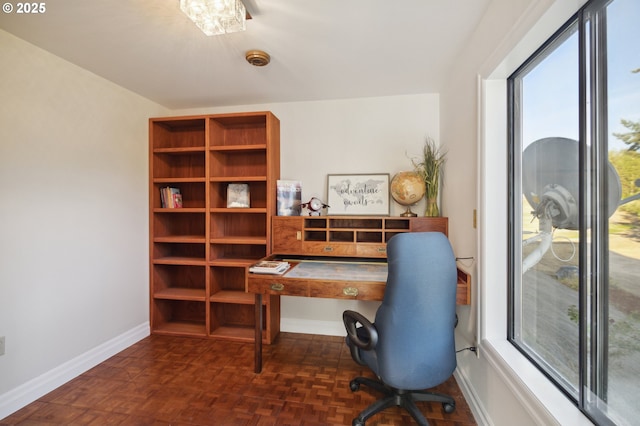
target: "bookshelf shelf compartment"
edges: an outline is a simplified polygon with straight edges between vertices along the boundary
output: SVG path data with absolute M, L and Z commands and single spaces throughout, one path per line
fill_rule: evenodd
M 193 335 L 200 336 L 206 335 L 206 302 L 201 302 L 178 300 L 163 300 L 155 299 L 153 305 L 153 321 L 156 326 L 155 331 L 167 334 L 182 334 L 187 332 Z
M 154 238 L 163 237 L 194 236 L 198 236 L 204 239 L 206 226 L 205 219 L 205 215 L 197 213 L 169 214 L 161 213 L 154 213 L 153 218 L 153 232 Z
M 227 208 L 227 197 L 228 185 L 232 183 L 246 183 L 249 187 L 249 194 L 250 208 L 262 209 L 266 209 L 268 197 L 267 186 L 267 181 L 265 177 L 263 177 L 258 180 L 249 180 L 241 178 L 234 178 L 228 181 L 214 182 L 211 183 L 210 188 L 211 199 L 210 206 L 213 209 L 218 209 Z M 231 212 L 241 210 L 237 208 L 229 208 L 228 211 Z
M 152 270 L 154 286 L 153 291 L 153 298 L 158 299 L 204 301 L 206 300 L 206 270 L 204 266 L 196 266 L 181 264 L 172 265 L 154 264 Z
M 266 159 L 266 152 L 247 150 L 249 151 L 234 151 L 233 154 L 229 153 L 223 153 L 219 151 L 212 151 L 210 159 L 210 174 L 211 178 L 224 178 L 231 177 L 236 178 L 244 176 L 267 176 Z
M 154 208 L 161 208 L 161 189 L 168 186 L 178 188 L 182 196 L 183 205 L 183 209 L 165 209 L 177 212 L 188 212 L 190 208 L 200 208 L 204 209 L 206 206 L 206 186 L 203 178 L 201 181 L 194 181 L 182 179 L 168 179 L 164 180 L 154 179 L 154 191 L 151 195 L 151 203 Z
M 205 174 L 205 158 L 204 151 L 200 152 L 181 152 L 179 155 L 166 153 L 153 153 L 153 163 L 154 161 L 153 171 L 154 177 L 160 179 L 187 179 L 204 178 Z
M 212 267 L 211 269 L 209 290 L 212 298 L 216 295 L 220 296 L 222 292 L 239 292 L 252 296 L 244 292 L 245 288 L 244 280 L 246 271 L 244 267 L 230 266 L 232 267 L 227 266 L 223 267 Z
M 240 264 L 249 266 L 268 254 L 266 243 L 260 244 L 231 244 L 221 240 L 219 244 L 212 244 L 210 250 L 210 261 L 215 262 L 219 265 L 233 265 Z
M 225 212 L 223 213 L 215 213 L 211 214 L 211 234 L 210 238 L 213 240 L 241 240 L 246 239 L 250 241 L 260 240 L 264 240 L 266 233 L 266 214 L 258 213 L 237 213 Z
M 230 340 L 251 342 L 254 340 L 255 326 L 255 312 L 252 304 L 224 303 L 210 302 L 210 316 L 209 333 L 213 336 L 225 337 Z M 275 338 L 280 326 L 272 327 L 269 317 L 274 307 L 280 308 L 279 297 L 276 302 L 273 297 L 270 297 L 263 312 L 262 325 L 263 343 L 269 344 Z
M 188 151 L 193 149 L 200 148 L 204 150 L 205 146 L 205 132 L 206 120 L 203 118 L 185 118 L 187 117 L 168 120 L 154 120 L 150 122 L 150 137 L 153 142 L 151 148 L 155 150 L 163 151 L 172 150 L 184 150 Z
M 173 259 L 177 262 L 181 261 L 183 259 L 191 259 L 196 262 L 205 260 L 205 252 L 206 244 L 189 243 L 173 243 L 153 242 L 153 259 L 162 260 L 167 261 Z
M 152 118 L 149 122 L 150 258 L 151 331 L 157 333 L 246 341 L 254 340 L 254 296 L 246 292 L 246 271 L 250 265 L 270 254 L 271 220 L 276 208 L 276 182 L 280 174 L 279 121 L 271 112 L 204 115 L 183 117 Z M 279 331 L 280 301 L 278 296 L 264 298 L 264 342 L 271 343 Z M 227 206 L 227 192 L 229 184 L 246 183 L 249 188 L 249 207 L 231 208 Z M 160 193 L 166 187 L 179 188 L 182 199 L 182 208 L 163 208 Z
M 218 148 L 242 146 L 246 147 L 267 144 L 267 136 L 270 130 L 268 124 L 272 115 L 267 113 L 239 113 L 241 114 L 219 115 L 211 118 L 209 122 L 209 130 L 210 144 L 211 148 Z

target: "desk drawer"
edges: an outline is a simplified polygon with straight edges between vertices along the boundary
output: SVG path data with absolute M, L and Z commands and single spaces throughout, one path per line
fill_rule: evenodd
M 386 248 L 386 244 L 357 244 L 357 256 L 359 257 L 382 258 L 386 258 L 387 254 Z
M 347 244 L 324 242 L 303 242 L 303 250 L 304 254 L 312 255 L 331 256 L 356 256 L 356 248 L 354 244 L 347 243 Z
M 250 293 L 256 293 L 276 295 L 304 296 L 308 296 L 308 284 L 303 282 L 298 282 L 291 280 L 285 280 L 278 276 L 267 276 L 252 274 L 250 274 L 250 277 L 247 281 L 247 291 Z
M 367 282 L 355 283 L 356 282 L 343 283 L 319 282 L 310 284 L 309 292 L 311 297 L 346 299 L 369 300 L 382 300 L 384 293 L 385 283 L 371 283 Z

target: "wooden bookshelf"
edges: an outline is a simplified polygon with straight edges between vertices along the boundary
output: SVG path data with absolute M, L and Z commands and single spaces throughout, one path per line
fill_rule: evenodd
M 153 333 L 204 337 L 253 342 L 255 321 L 253 297 L 245 293 L 246 268 L 256 261 L 270 254 L 271 236 L 271 219 L 275 214 L 276 181 L 279 177 L 279 119 L 269 112 L 153 118 L 149 121 L 150 194 L 150 309 L 151 329 Z M 263 302 L 263 341 L 270 344 L 279 331 L 280 313 L 280 297 L 270 297 Z M 227 208 L 227 187 L 233 183 L 248 184 L 251 204 L 245 208 Z M 183 208 L 166 208 L 161 204 L 160 189 L 167 186 L 179 188 L 183 203 Z

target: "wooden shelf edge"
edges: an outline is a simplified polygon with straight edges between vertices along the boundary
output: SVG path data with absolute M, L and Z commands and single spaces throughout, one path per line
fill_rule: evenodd
M 233 326 L 222 326 L 211 331 L 209 335 L 210 337 L 219 339 L 240 342 L 245 342 L 250 343 L 254 342 L 255 330 L 253 326 L 249 327 Z M 271 344 L 269 337 L 263 328 L 263 338 L 262 340 L 264 344 Z
M 211 208 L 210 211 L 212 213 L 236 213 L 234 214 L 243 213 L 247 213 L 264 214 L 267 212 L 266 208 Z
M 210 266 L 227 267 L 248 267 L 256 263 L 259 259 L 233 258 L 221 258 L 215 259 L 210 261 Z
M 205 183 L 207 178 L 203 176 L 201 177 L 167 177 L 159 178 L 157 177 L 153 179 L 153 183 L 157 184 L 182 183 Z
M 176 300 L 195 301 L 202 302 L 206 301 L 206 294 L 204 289 L 199 289 L 177 288 L 174 287 L 154 292 L 154 299 L 172 300 Z
M 244 291 L 222 290 L 211 295 L 209 299 L 211 303 L 239 304 L 246 305 L 254 305 L 255 301 L 255 295 L 252 293 L 247 293 Z M 266 305 L 266 298 L 263 298 L 263 305 Z
M 253 245 L 266 245 L 266 237 L 254 237 L 232 236 L 226 236 L 224 237 L 220 237 L 210 238 L 209 242 L 212 244 L 230 244 Z
M 206 337 L 206 323 L 176 322 L 169 322 L 158 326 L 154 326 L 152 330 L 152 334 L 158 334 L 178 336 L 187 336 Z
M 256 151 L 263 151 L 267 149 L 267 144 L 247 144 L 245 145 L 214 145 L 210 146 L 210 150 L 220 152 L 235 152 Z
M 222 213 L 226 214 L 227 213 L 249 213 L 264 214 L 268 211 L 266 207 L 260 207 L 238 208 L 216 207 L 209 210 L 212 213 Z
M 177 214 L 186 213 L 205 213 L 207 208 L 203 207 L 198 207 L 196 208 L 154 208 L 153 211 L 155 213 L 173 213 Z
M 204 145 L 200 146 L 184 147 L 177 147 L 157 148 L 153 148 L 153 153 L 166 154 L 181 154 L 200 153 L 204 153 L 206 149 Z
M 222 176 L 210 177 L 210 182 L 229 182 L 233 183 L 238 182 L 258 182 L 267 181 L 267 177 L 262 175 L 257 176 Z
M 177 265 L 202 266 L 206 266 L 206 260 L 203 258 L 196 258 L 174 257 L 162 257 L 160 258 L 156 258 L 152 259 L 152 264 Z
M 183 236 L 174 236 L 158 237 L 154 237 L 153 240 L 156 243 L 186 243 L 203 244 L 207 241 L 204 236 L 193 236 L 185 235 Z

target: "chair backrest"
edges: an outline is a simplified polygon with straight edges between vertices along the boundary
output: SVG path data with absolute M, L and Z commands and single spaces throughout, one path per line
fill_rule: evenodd
M 379 339 L 376 349 L 379 376 L 388 385 L 401 389 L 413 390 L 430 388 L 447 380 L 456 368 L 456 359 L 454 338 L 456 299 L 457 271 L 454 255 L 447 236 L 438 232 L 406 233 L 395 235 L 387 244 L 388 276 L 384 298 L 376 313 L 375 322 Z

